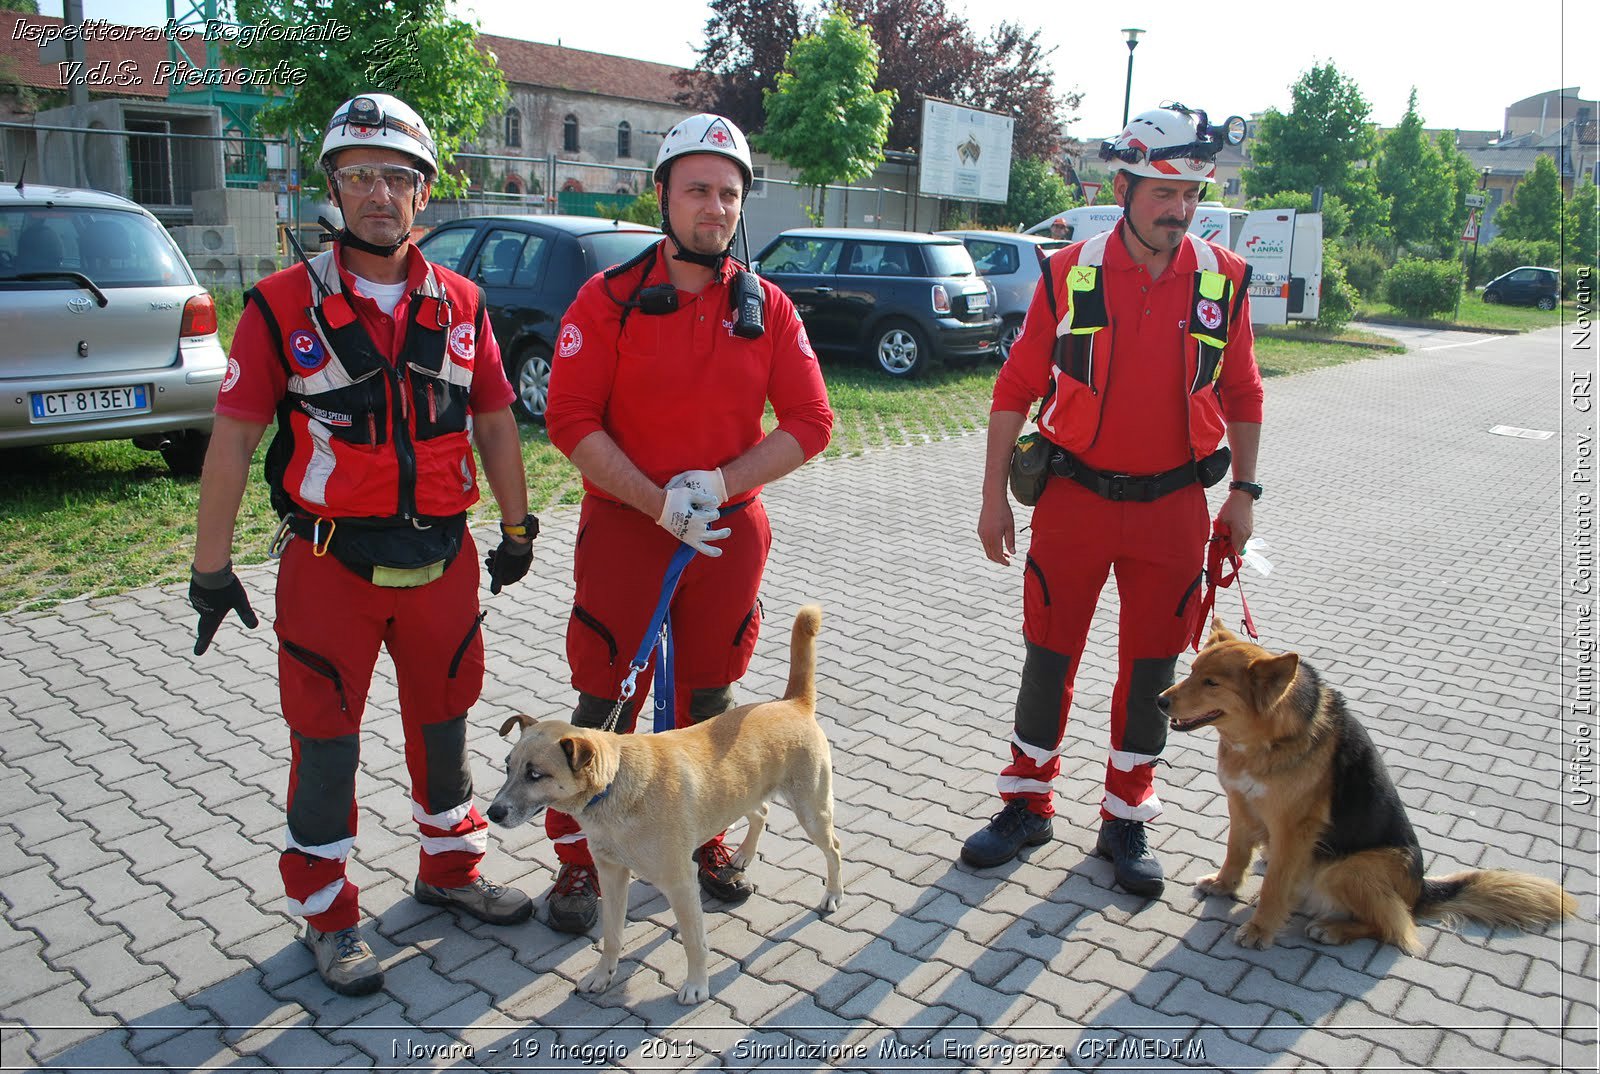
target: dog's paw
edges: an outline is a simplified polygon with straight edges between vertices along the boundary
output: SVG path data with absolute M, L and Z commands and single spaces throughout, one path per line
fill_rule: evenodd
M 1202 878 L 1195 883 L 1195 890 L 1202 895 L 1209 896 L 1224 896 L 1235 899 L 1239 881 L 1229 883 L 1218 874 L 1213 874 Z
M 579 981 L 577 987 L 578 991 L 588 993 L 596 993 L 604 991 L 609 988 L 615 976 L 616 970 L 616 965 L 607 966 L 603 963 Z
M 742 870 L 746 869 L 754 864 L 757 855 L 748 854 L 741 848 L 732 855 L 731 860 L 732 867 Z
M 842 898 L 842 892 L 827 892 L 821 904 L 818 909 L 819 914 L 829 914 L 838 909 Z
M 710 995 L 708 978 L 697 981 L 686 981 L 677 994 L 678 1002 L 683 1005 L 694 1005 L 706 1001 Z
M 1308 924 L 1305 929 L 1305 935 L 1313 941 L 1337 946 L 1346 943 L 1348 938 L 1335 921 L 1317 920 Z
M 1258 924 L 1253 919 L 1240 927 L 1235 934 L 1236 941 L 1240 946 L 1253 949 L 1264 950 L 1274 945 L 1277 929 L 1270 930 Z

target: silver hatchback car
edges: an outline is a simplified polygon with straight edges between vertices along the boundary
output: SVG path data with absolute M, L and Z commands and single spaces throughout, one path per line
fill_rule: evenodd
M 1039 252 L 1047 256 L 1070 244 L 1044 236 L 981 230 L 952 230 L 938 233 L 960 239 L 967 248 L 981 277 L 994 288 L 996 299 L 995 312 L 1001 317 L 1002 325 L 998 348 L 1002 360 L 1009 357 L 1011 347 L 1020 335 L 1024 319 L 1035 289 L 1042 274 Z
M 175 474 L 199 473 L 213 422 L 212 408 L 229 362 L 219 343 L 216 306 L 160 222 L 136 203 L 106 192 L 39 185 L 0 186 L 0 448 L 122 439 L 161 453 Z

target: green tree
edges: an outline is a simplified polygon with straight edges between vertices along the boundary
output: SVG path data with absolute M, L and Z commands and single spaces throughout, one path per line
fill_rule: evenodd
M 1470 158 L 1457 147 L 1455 132 L 1446 130 L 1440 133 L 1436 142 L 1442 162 L 1451 178 L 1454 192 L 1454 202 L 1451 214 L 1436 240 L 1441 246 L 1459 241 L 1467 223 L 1469 212 L 1466 202 L 1467 195 L 1477 192 L 1480 182 L 1480 172 Z
M 0 0 L 0 11 L 6 11 L 37 15 L 39 12 L 37 0 Z
M 1596 243 L 1600 243 L 1600 203 L 1597 199 L 1597 186 L 1586 178 L 1565 207 L 1565 259 L 1569 265 L 1594 267 L 1600 258 Z
M 988 227 L 1027 227 L 1051 215 L 1082 203 L 1075 189 L 1068 186 L 1061 176 L 1048 162 L 1022 157 L 1014 157 L 1010 167 L 1007 201 L 1003 204 L 985 204 L 977 212 L 978 221 Z
M 1377 147 L 1377 134 L 1369 120 L 1370 106 L 1353 80 L 1343 75 L 1330 63 L 1311 67 L 1291 88 L 1292 106 L 1287 114 L 1270 109 L 1257 121 L 1250 152 L 1252 163 L 1243 173 L 1247 193 L 1253 198 L 1288 191 L 1310 191 L 1320 184 L 1327 194 L 1337 194 L 1349 210 L 1353 234 L 1363 239 L 1383 234 L 1388 211 L 1372 170 L 1364 166 Z
M 1374 168 L 1378 191 L 1389 203 L 1388 226 L 1396 242 L 1405 247 L 1431 246 L 1448 240 L 1449 220 L 1454 217 L 1455 182 L 1438 150 L 1428 137 L 1417 109 L 1417 91 L 1413 87 L 1402 122 L 1382 139 Z
M 401 97 L 425 119 L 435 140 L 440 169 L 435 192 L 449 198 L 465 191 L 467 179 L 451 166 L 456 152 L 506 100 L 506 85 L 493 56 L 477 49 L 475 26 L 450 16 L 446 0 L 390 0 L 378 6 L 366 0 L 234 0 L 238 22 L 248 25 L 264 22 L 288 27 L 335 26 L 349 31 L 345 40 L 316 42 L 273 40 L 266 34 L 226 50 L 229 62 L 255 70 L 272 70 L 280 61 L 306 78 L 259 112 L 255 125 L 262 134 L 277 135 L 296 134 L 300 140 L 302 175 L 313 178 L 323 129 L 338 105 L 362 92 L 383 91 Z
M 894 90 L 872 90 L 878 71 L 878 51 L 870 33 L 837 10 L 822 21 L 816 32 L 798 40 L 790 51 L 774 91 L 765 92 L 766 129 L 752 140 L 755 147 L 796 167 L 801 185 L 822 190 L 821 212 L 825 212 L 827 184 L 853 181 L 870 174 L 884 158 L 883 149 L 896 96 Z
M 1560 242 L 1563 210 L 1562 192 L 1554 161 L 1549 155 L 1541 154 L 1535 158 L 1534 167 L 1516 187 L 1512 201 L 1498 210 L 1494 219 L 1500 234 L 1513 239 Z

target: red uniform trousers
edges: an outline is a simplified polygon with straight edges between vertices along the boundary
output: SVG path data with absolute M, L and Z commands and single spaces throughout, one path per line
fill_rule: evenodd
M 1117 678 L 1110 707 L 1110 746 L 1101 816 L 1146 821 L 1161 813 L 1153 778 L 1154 763 L 1165 744 L 1167 719 L 1155 705 L 1155 696 L 1172 684 L 1176 660 L 1185 645 L 1200 597 L 1183 598 L 1201 571 L 1210 522 L 1203 488 L 1196 484 L 1149 503 L 1112 502 L 1064 477 L 1052 476 L 1035 510 L 1025 573 L 1024 626 L 1027 654 L 1016 710 L 1011 764 L 1003 769 L 998 785 L 1003 799 L 1025 798 L 1034 812 L 1054 815 L 1051 783 L 1061 769 L 1060 750 L 1073 698 L 1073 683 L 1104 582 L 1114 572 L 1120 604 Z
M 425 883 L 448 888 L 471 884 L 487 845 L 487 824 L 472 803 L 472 783 L 466 747 L 466 714 L 481 692 L 484 670 L 476 549 L 469 531 L 454 561 L 440 578 L 412 589 L 375 586 L 330 556 L 316 557 L 308 540 L 290 540 L 281 561 L 276 592 L 280 695 L 292 745 L 286 843 L 279 865 L 291 911 L 325 933 L 358 923 L 358 888 L 346 879 L 346 862 L 357 832 L 356 781 L 360 725 L 380 645 L 387 648 L 395 666 L 413 808 L 422 841 L 418 874 Z
M 567 651 L 573 688 L 593 697 L 615 699 L 654 612 L 667 566 L 680 543 L 648 517 L 631 507 L 592 495 L 583 500 L 574 555 L 575 602 L 567 633 Z M 690 694 L 696 690 L 725 687 L 743 677 L 753 654 L 760 628 L 758 593 L 771 543 L 771 530 L 759 497 L 712 528 L 731 528 L 731 535 L 715 543 L 724 553 L 718 557 L 695 555 L 684 570 L 670 606 L 675 680 L 675 726 L 690 725 Z M 593 865 L 586 841 L 572 816 L 552 810 L 546 812 L 546 828 L 562 863 Z M 660 655 L 659 647 L 648 668 L 640 674 L 635 695 L 619 718 L 617 732 L 632 733 Z

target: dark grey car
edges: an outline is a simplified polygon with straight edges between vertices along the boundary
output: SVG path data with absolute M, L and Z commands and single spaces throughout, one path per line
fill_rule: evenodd
M 0 448 L 123 439 L 162 453 L 174 473 L 198 474 L 208 444 L 217 393 L 229 363 L 218 342 L 216 307 L 161 224 L 139 205 L 110 193 L 39 185 L 0 186 L 0 364 Z
M 803 228 L 782 232 L 757 256 L 756 270 L 781 288 L 794 303 L 814 346 L 820 351 L 865 356 L 893 377 L 918 376 L 940 360 L 975 360 L 995 355 L 999 323 L 992 310 L 990 288 L 979 276 L 965 247 L 956 239 L 924 233 L 877 230 Z

